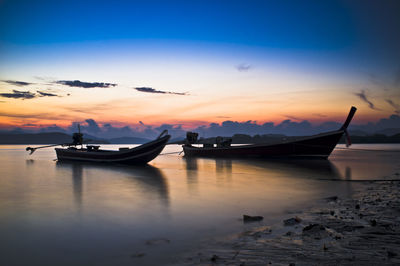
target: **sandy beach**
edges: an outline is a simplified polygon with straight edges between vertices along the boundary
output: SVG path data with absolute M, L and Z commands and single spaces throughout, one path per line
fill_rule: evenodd
M 323 199 L 310 209 L 288 214 L 288 218 L 277 224 L 266 226 L 254 221 L 254 227 L 250 230 L 226 237 L 213 243 L 208 243 L 206 248 L 199 250 L 195 253 L 186 255 L 182 265 L 400 265 L 400 182 L 399 173 L 395 173 L 386 180 L 363 181 L 353 182 L 354 192 L 352 198 L 342 198 L 334 196 Z

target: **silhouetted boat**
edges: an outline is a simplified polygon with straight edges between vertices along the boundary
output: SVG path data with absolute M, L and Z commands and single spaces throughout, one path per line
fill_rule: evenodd
M 350 140 L 347 132 L 347 128 L 351 121 L 357 109 L 352 107 L 344 124 L 340 129 L 333 131 L 305 137 L 291 138 L 278 143 L 268 144 L 251 144 L 236 146 L 231 146 L 229 141 L 225 141 L 217 142 L 217 145 L 211 144 L 206 144 L 202 147 L 198 147 L 191 145 L 197 142 L 197 134 L 189 132 L 186 139 L 187 143 L 183 145 L 183 150 L 186 157 L 204 157 L 227 158 L 313 158 L 327 158 L 331 153 L 343 135 L 346 134 L 347 136 L 348 145 L 350 145 Z
M 104 162 L 111 163 L 136 164 L 144 164 L 152 160 L 159 155 L 164 148 L 170 138 L 170 135 L 166 135 L 155 140 L 133 148 L 121 148 L 117 151 L 113 150 L 105 150 L 99 149 L 99 146 L 89 146 L 89 145 L 85 148 L 79 149 L 75 147 L 70 147 L 65 149 L 61 148 L 55 148 L 57 155 L 58 160 L 61 161 L 69 160 L 76 161 Z

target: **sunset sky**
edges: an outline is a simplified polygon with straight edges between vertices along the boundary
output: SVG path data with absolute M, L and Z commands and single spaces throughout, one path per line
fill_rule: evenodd
M 400 1 L 150 1 L 34 1 L 0 0 L 0 127 L 41 127 L 55 124 L 64 127 L 90 118 L 101 124 L 109 123 L 115 126 L 140 126 L 139 120 L 146 125 L 174 124 L 188 128 L 231 120 L 279 123 L 284 120 L 300 121 L 307 120 L 314 124 L 329 121 L 343 122 L 351 105 L 359 107 L 354 123 L 374 122 L 400 112 Z

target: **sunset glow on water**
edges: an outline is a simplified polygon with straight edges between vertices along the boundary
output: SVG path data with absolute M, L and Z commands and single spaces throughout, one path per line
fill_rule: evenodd
M 354 149 L 378 149 L 378 151 L 364 151 L 337 149 L 328 161 L 268 161 L 189 159 L 176 155 L 161 155 L 146 167 L 133 167 L 129 166 L 54 162 L 55 152 L 51 149 L 38 151 L 32 156 L 27 155 L 23 145 L 1 146 L 0 153 L 0 227 L 2 256 L 0 262 L 12 262 L 16 265 L 30 264 L 87 265 L 114 265 L 176 263 L 180 261 L 179 255 L 189 250 L 199 248 L 205 242 L 246 229 L 241 219 L 243 214 L 261 215 L 266 218 L 258 225 L 271 225 L 308 206 L 316 205 L 329 196 L 351 197 L 358 182 L 342 182 L 348 180 L 388 179 L 394 172 L 399 171 L 398 146 L 354 145 Z M 180 146 L 169 146 L 164 152 L 181 151 Z M 146 254 L 138 259 L 133 255 L 142 253 Z

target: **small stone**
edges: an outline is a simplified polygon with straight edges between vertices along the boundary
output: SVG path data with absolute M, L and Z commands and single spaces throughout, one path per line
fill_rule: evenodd
M 326 198 L 327 201 L 337 201 L 338 200 L 338 196 L 334 196 Z
M 289 236 L 293 235 L 293 232 L 291 231 L 289 231 L 284 235 Z
M 358 204 L 356 204 L 355 208 L 358 209 L 360 209 L 360 205 Z
M 283 221 L 283 222 L 285 226 L 292 226 L 297 224 L 301 222 L 302 220 L 302 219 L 296 216 L 297 217 L 287 219 Z
M 373 227 L 377 225 L 377 221 L 375 220 L 371 220 L 370 223 L 372 227 L 373 225 Z
M 263 216 L 255 216 L 243 215 L 243 221 L 246 222 L 250 222 L 259 221 L 263 220 Z
M 219 260 L 219 257 L 218 256 L 214 254 L 211 258 L 211 261 L 215 262 L 218 258 Z
M 323 225 L 317 224 L 311 224 L 303 228 L 303 232 L 311 231 L 324 230 L 325 230 L 325 227 Z
M 333 215 L 336 213 L 334 211 L 330 211 L 330 215 L 334 216 Z

